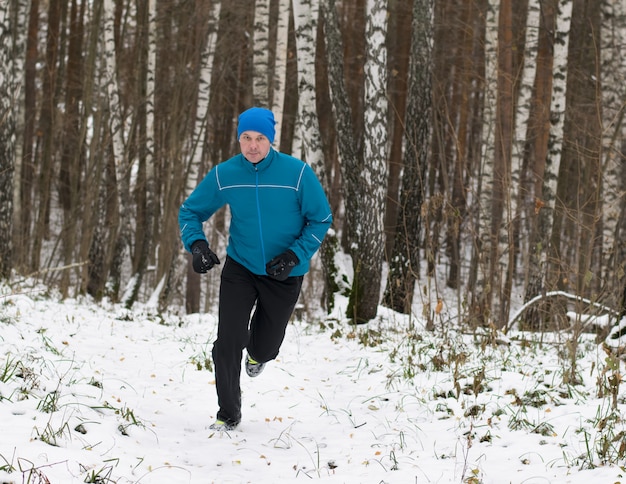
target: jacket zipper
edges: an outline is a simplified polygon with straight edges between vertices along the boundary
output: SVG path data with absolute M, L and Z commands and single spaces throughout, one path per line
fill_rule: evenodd
M 261 213 L 259 193 L 259 173 L 258 169 L 255 164 L 254 168 L 255 170 L 255 187 L 256 201 L 258 220 L 260 241 L 261 253 L 262 251 L 263 264 L 265 264 L 266 259 L 264 243 L 263 236 L 263 231 Z

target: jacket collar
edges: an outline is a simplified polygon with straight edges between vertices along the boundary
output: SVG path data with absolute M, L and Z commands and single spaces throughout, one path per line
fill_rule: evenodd
M 256 164 L 248 161 L 241 153 L 240 156 L 243 164 L 252 171 L 263 171 L 269 168 L 276 155 L 276 153 L 273 147 L 271 147 L 266 157 L 257 163 Z

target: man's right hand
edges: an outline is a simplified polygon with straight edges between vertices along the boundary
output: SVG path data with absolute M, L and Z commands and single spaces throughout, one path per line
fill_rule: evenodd
M 205 273 L 212 269 L 215 264 L 220 264 L 219 257 L 209 248 L 208 243 L 204 240 L 196 240 L 191 246 L 191 251 L 193 258 L 192 265 L 195 272 L 200 273 Z

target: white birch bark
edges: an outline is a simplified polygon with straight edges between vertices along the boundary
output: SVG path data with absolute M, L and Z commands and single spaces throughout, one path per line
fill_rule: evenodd
M 603 221 L 602 225 L 603 269 L 605 281 L 615 281 L 615 273 L 625 269 L 626 262 L 623 258 L 624 244 L 622 237 L 617 237 L 619 218 L 624 207 L 624 187 L 623 182 L 626 171 L 623 151 L 626 143 L 626 54 L 623 49 L 626 44 L 626 30 L 623 25 L 626 20 L 626 5 L 622 2 L 610 2 L 604 5 L 604 19 L 601 37 L 603 44 L 602 48 L 603 84 L 603 97 L 604 155 L 603 168 L 602 207 Z M 611 301 L 617 306 L 620 301 Z
M 539 17 L 539 0 L 529 0 L 529 10 L 527 19 L 525 43 L 524 62 L 521 79 L 520 95 L 517 104 L 516 121 L 514 133 L 512 156 L 512 178 L 511 193 L 519 194 L 520 190 L 521 171 L 523 162 L 531 98 L 536 74 L 538 35 L 540 18 Z M 519 223 L 521 234 L 519 241 L 519 260 L 518 267 L 528 267 L 529 239 L 530 230 L 527 220 L 523 219 Z M 518 206 L 519 197 L 511 197 L 512 208 L 511 212 L 523 218 L 526 213 L 523 206 Z
M 253 46 L 253 99 L 255 105 L 269 108 L 269 87 L 268 83 L 269 63 L 269 38 L 270 0 L 256 0 L 255 5 L 254 21 Z
M 24 106 L 24 89 L 23 68 L 25 60 L 26 41 L 26 37 L 28 30 L 28 20 L 27 15 L 29 2 L 26 0 L 15 0 L 10 4 L 9 11 L 9 20 L 15 25 L 12 34 L 14 44 L 12 56 L 13 70 L 15 73 L 16 106 L 13 112 L 14 116 L 13 122 L 15 123 L 17 132 L 23 131 L 24 121 L 24 109 L 19 108 Z M 13 201 L 14 215 L 17 220 L 20 216 L 20 175 L 22 168 L 22 146 L 19 141 L 15 143 L 14 154 L 14 178 Z
M 125 164 L 121 162 L 125 152 L 124 124 L 117 77 L 115 45 L 114 36 L 114 16 L 115 4 L 114 0 L 104 0 L 103 29 L 103 35 L 104 47 L 102 51 L 106 68 L 106 77 L 105 82 L 108 99 L 109 108 L 110 130 L 112 141 L 112 146 L 113 156 L 116 161 L 117 175 L 119 181 L 123 179 L 122 167 Z
M 561 159 L 565 106 L 567 78 L 567 55 L 569 47 L 569 41 L 568 34 L 570 29 L 572 6 L 572 0 L 562 0 L 557 21 L 557 41 L 554 46 L 554 68 L 553 93 L 551 112 L 553 121 L 549 147 L 551 156 L 546 164 L 546 172 L 544 178 L 544 192 L 552 196 L 543 200 L 549 206 L 551 214 L 553 214 L 559 168 Z M 550 226 L 552 226 L 552 215 L 550 215 Z
M 480 171 L 477 177 L 478 209 L 477 217 L 478 233 L 478 246 L 474 247 L 475 252 L 473 257 L 477 259 L 476 284 L 476 294 L 472 297 L 477 300 L 482 300 L 482 294 L 486 294 L 485 287 L 489 277 L 489 269 L 490 263 L 487 250 L 490 246 L 491 196 L 493 189 L 493 183 L 495 131 L 494 131 L 496 111 L 497 87 L 497 40 L 499 8 L 499 0 L 489 0 L 487 11 L 485 44 L 485 74 L 484 131 Z
M 287 59 L 288 37 L 288 33 L 290 13 L 290 0 L 279 0 L 276 45 L 275 65 L 274 66 L 273 95 L 271 109 L 277 118 L 275 141 L 275 145 L 279 144 L 281 137 L 282 116 L 284 105 L 286 86 Z
M 149 13 L 148 26 L 148 58 L 146 88 L 146 142 L 147 158 L 146 162 L 147 170 L 147 179 L 149 184 L 154 182 L 154 154 L 155 150 L 154 129 L 154 108 L 156 58 L 156 0 L 148 0 L 148 9 Z
M 297 145 L 297 149 L 294 153 L 309 164 L 317 174 L 326 190 L 329 184 L 325 172 L 321 138 L 318 119 L 316 111 L 315 70 L 315 57 L 317 25 L 319 14 L 319 0 L 293 0 L 295 32 L 298 55 L 298 93 L 299 97 L 295 136 Z
M 563 0 L 557 18 L 557 32 L 556 37 L 561 40 L 555 43 L 554 47 L 553 86 L 553 95 L 551 103 L 551 114 L 552 120 L 548 156 L 546 160 L 542 190 L 542 200 L 546 226 L 551 228 L 553 225 L 557 183 L 562 150 L 563 122 L 564 122 L 567 63 L 568 41 L 568 33 L 570 29 L 571 12 L 572 4 L 571 0 Z M 541 264 L 546 267 L 549 251 L 544 249 Z
M 157 39 L 156 26 L 156 4 L 157 0 L 148 0 L 149 4 L 148 11 L 148 62 L 146 76 L 146 167 L 146 188 L 147 192 L 146 201 L 146 211 L 147 215 L 146 230 L 147 234 L 144 238 L 146 245 L 146 249 L 150 248 L 148 258 L 148 262 L 153 261 L 153 254 L 155 258 L 157 253 L 155 249 L 156 244 L 152 243 L 153 238 L 151 233 L 155 224 L 154 215 L 158 201 L 156 197 L 155 162 L 155 125 L 154 121 L 156 62 Z
M 196 119 L 189 149 L 190 154 L 188 174 L 185 186 L 187 196 L 196 187 L 200 176 L 199 170 L 202 164 L 204 154 L 203 150 L 209 106 L 213 60 L 215 55 L 215 47 L 217 39 L 218 25 L 221 6 L 221 1 L 212 1 L 212 9 L 210 13 L 206 44 L 201 56 L 201 65 L 200 69 Z
M 387 114 L 388 110 L 387 93 L 387 65 L 386 34 L 388 13 L 386 0 L 367 0 L 366 38 L 367 40 L 365 69 L 364 151 L 364 161 L 361 175 L 362 193 L 369 195 L 366 200 L 362 200 L 361 215 L 361 225 L 358 230 L 364 246 L 371 246 L 367 252 L 371 262 L 376 268 L 381 269 L 384 256 L 385 237 L 384 232 L 384 211 L 379 208 L 384 207 L 387 188 L 387 165 L 388 143 Z M 378 286 L 380 286 L 381 271 L 377 269 Z
M 14 60 L 14 37 L 11 18 L 10 5 L 6 3 L 0 3 L 0 10 L 0 252 L 2 256 L 0 262 L 0 280 L 10 278 L 12 266 L 12 246 L 11 242 L 13 210 L 13 182 L 16 141 L 15 111 L 18 95 L 18 86 Z

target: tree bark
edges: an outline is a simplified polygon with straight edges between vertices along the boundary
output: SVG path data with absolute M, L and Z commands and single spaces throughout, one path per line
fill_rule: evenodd
M 432 123 L 432 74 L 431 70 L 432 54 L 429 41 L 433 32 L 433 0 L 413 0 L 412 12 L 411 53 L 409 76 L 409 92 L 405 121 L 405 150 L 400 203 L 393 253 L 389 260 L 389 273 L 382 304 L 398 312 L 411 314 L 415 284 L 420 274 L 420 249 L 425 168 L 430 155 L 430 135 Z
M 508 320 L 510 306 L 511 274 L 508 269 L 512 263 L 513 251 L 510 227 L 510 186 L 514 112 L 514 84 L 515 74 L 513 70 L 513 32 L 512 28 L 513 12 L 512 0 L 502 0 L 500 4 L 498 24 L 498 43 L 497 100 L 495 135 L 494 177 L 491 207 L 491 214 L 488 285 L 492 298 L 488 298 L 489 308 L 493 318 L 491 322 L 497 327 L 503 327 Z M 505 242 L 504 247 L 500 239 L 503 233 Z
M 530 248 L 528 260 L 528 280 L 525 291 L 524 302 L 528 301 L 545 290 L 544 277 L 549 235 L 548 203 L 553 204 L 554 195 L 549 192 L 550 186 L 544 182 L 545 176 L 551 126 L 550 122 L 553 79 L 554 49 L 558 0 L 540 2 L 540 16 L 535 77 L 529 112 L 523 163 L 521 172 L 522 176 L 519 207 L 530 225 Z M 545 308 L 540 304 L 531 306 L 525 316 L 525 323 L 532 328 L 540 328 L 545 317 Z
M 62 6 L 60 0 L 50 0 L 48 7 L 48 28 L 46 38 L 45 65 L 43 73 L 41 111 L 39 121 L 39 131 L 41 138 L 41 151 L 38 155 L 36 162 L 39 166 L 39 177 L 37 189 L 39 199 L 36 225 L 32 236 L 33 244 L 31 252 L 30 250 L 29 268 L 32 273 L 40 269 L 40 257 L 44 239 L 48 238 L 50 231 L 51 190 L 53 177 L 53 153 L 56 148 L 54 141 L 57 125 L 56 117 L 58 72 L 57 66 L 59 45 L 59 35 Z
M 13 256 L 11 236 L 13 232 L 13 185 L 16 130 L 14 115 L 17 95 L 17 86 L 13 62 L 14 54 L 14 40 L 11 25 L 10 5 L 3 3 L 0 7 L 0 280 L 6 280 L 10 278 L 13 266 Z
M 39 15 L 39 0 L 31 0 L 28 17 L 28 28 L 26 46 L 26 56 L 24 66 L 24 123 L 22 143 L 22 157 L 19 175 L 19 203 L 17 207 L 15 249 L 16 266 L 22 271 L 30 266 L 29 259 L 32 255 L 28 249 L 32 246 L 31 233 L 33 229 L 32 224 L 35 213 L 33 200 L 34 194 L 34 184 L 36 171 L 35 166 L 35 149 L 36 144 L 35 131 L 37 116 L 37 110 L 36 101 L 37 97 L 36 80 L 38 53 Z
M 601 72 L 599 51 L 601 26 L 600 22 L 601 0 L 573 0 L 567 67 L 567 84 L 562 156 L 558 176 L 557 199 L 551 239 L 550 285 L 565 290 L 574 290 L 579 296 L 590 296 L 597 280 L 600 243 L 599 230 L 601 226 L 600 206 L 602 133 Z

